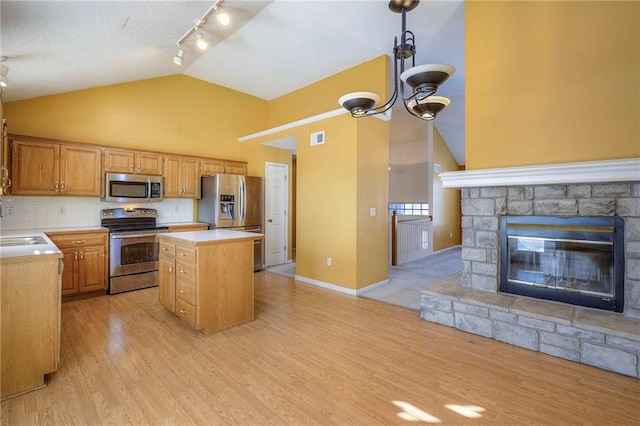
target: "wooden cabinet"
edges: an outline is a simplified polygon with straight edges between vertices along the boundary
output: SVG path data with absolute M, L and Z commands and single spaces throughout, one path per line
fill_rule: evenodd
M 43 195 L 100 196 L 102 191 L 101 164 L 101 150 L 95 147 L 70 144 L 64 144 L 38 139 L 11 138 L 10 144 L 12 152 L 12 195 Z
M 161 154 L 149 152 L 140 152 L 124 150 L 110 149 L 105 149 L 103 166 L 104 172 L 155 175 L 163 175 L 163 159 Z
M 199 168 L 198 158 L 196 158 L 168 155 L 164 155 L 164 198 L 200 198 L 200 176 L 198 172 Z
M 210 176 L 216 174 L 234 174 L 247 175 L 247 163 L 213 159 L 200 159 L 200 176 Z
M 0 352 L 0 396 L 3 399 L 45 386 L 44 375 L 56 371 L 59 363 L 60 335 L 60 290 L 58 284 L 59 270 L 59 255 L 39 255 L 0 259 L 0 280 L 2 287 L 0 313 L 0 344 L 2 348 Z
M 253 269 L 253 239 L 232 239 L 220 242 L 205 242 L 193 243 L 180 238 L 172 238 L 171 234 L 160 234 L 159 238 L 161 250 L 160 273 L 160 303 L 183 320 L 204 333 L 212 333 L 234 325 L 253 320 L 254 316 Z
M 0 124 L 2 127 L 2 132 L 0 140 L 0 195 L 7 194 L 11 185 L 11 183 L 8 159 L 8 137 L 7 122 L 4 118 L 4 109 L 2 95 L 2 89 L 0 85 Z
M 52 232 L 47 234 L 63 254 L 64 267 L 62 279 L 62 295 L 66 297 L 81 295 L 96 292 L 103 292 L 107 290 L 108 276 L 108 264 L 107 260 L 108 246 L 108 233 L 100 231 L 93 233 L 62 233 Z

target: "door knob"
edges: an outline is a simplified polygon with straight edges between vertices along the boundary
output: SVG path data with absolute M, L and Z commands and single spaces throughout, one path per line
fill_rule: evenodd
M 272 219 L 268 219 L 268 223 L 269 221 L 270 223 L 274 221 Z

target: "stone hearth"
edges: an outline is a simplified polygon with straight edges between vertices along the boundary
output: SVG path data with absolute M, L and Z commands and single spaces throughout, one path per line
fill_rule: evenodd
M 536 176 L 529 183 L 525 177 L 519 186 L 507 180 L 500 186 L 474 187 L 481 182 L 462 188 L 463 239 L 462 246 L 463 272 L 459 280 L 449 280 L 430 286 L 422 292 L 421 315 L 423 319 L 533 350 L 627 375 L 640 378 L 640 186 L 638 168 L 632 169 L 631 181 L 597 182 L 567 180 L 576 183 L 539 185 Z M 619 216 L 625 219 L 625 293 L 624 312 L 618 313 L 513 295 L 499 294 L 500 264 L 500 220 L 504 215 L 566 216 Z M 453 177 L 457 178 L 466 172 L 452 172 Z

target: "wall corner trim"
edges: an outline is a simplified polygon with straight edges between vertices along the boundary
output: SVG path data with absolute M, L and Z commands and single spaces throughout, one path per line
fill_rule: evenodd
M 635 182 L 640 181 L 640 158 L 629 158 L 627 159 L 581 162 L 489 169 L 470 170 L 451 172 L 444 172 L 439 175 L 444 188 L 458 188 L 504 186 L 563 184 L 622 182 Z
M 338 109 L 319 114 L 288 123 L 248 135 L 239 137 L 237 141 L 243 142 L 272 134 L 304 125 L 330 118 L 347 113 L 349 112 L 343 108 L 338 108 Z M 391 118 L 391 113 L 385 113 L 372 116 L 385 121 L 389 121 Z

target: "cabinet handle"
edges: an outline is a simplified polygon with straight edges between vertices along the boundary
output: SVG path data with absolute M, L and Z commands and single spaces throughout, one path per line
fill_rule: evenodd
M 186 314 L 186 310 L 182 309 L 181 309 L 178 311 L 182 314 Z
M 180 256 L 186 257 L 188 255 L 186 253 L 182 252 L 181 251 Z
M 75 240 L 74 239 L 73 244 L 84 244 L 85 242 L 85 240 Z
M 173 269 L 172 266 L 169 266 L 169 273 L 173 273 Z
M 77 251 L 75 252 L 74 253 L 74 260 L 77 261 L 78 259 L 78 255 Z
M 55 182 L 54 189 L 56 192 L 59 190 L 59 183 L 57 182 Z
M 138 169 L 141 169 L 141 163 L 138 163 Z
M 134 163 L 131 163 L 130 165 L 130 169 L 133 170 L 134 168 Z
M 184 290 L 180 290 L 180 293 L 182 294 L 186 294 L 188 293 Z
M 65 184 L 66 183 L 62 182 L 60 184 L 60 191 L 63 192 L 65 191 Z
M 83 252 L 80 252 L 80 260 L 83 260 L 84 259 L 83 254 Z
M 168 248 L 166 247 L 162 247 L 163 252 L 164 251 L 168 251 Z

